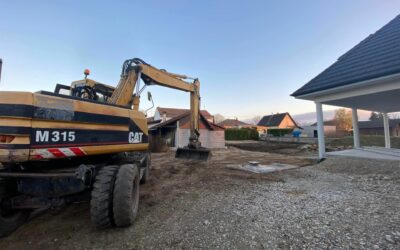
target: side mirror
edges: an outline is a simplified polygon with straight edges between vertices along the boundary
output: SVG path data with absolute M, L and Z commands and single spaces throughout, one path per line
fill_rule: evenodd
M 146 110 L 145 109 L 145 114 L 147 118 L 147 112 L 153 108 L 154 106 L 154 102 L 153 101 L 151 92 L 147 92 L 147 97 L 150 102 L 151 100 L 152 106 Z

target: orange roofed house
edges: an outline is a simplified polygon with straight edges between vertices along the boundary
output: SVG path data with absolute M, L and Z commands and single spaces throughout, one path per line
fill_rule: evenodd
M 182 147 L 188 144 L 190 133 L 190 113 L 189 109 L 180 109 L 157 107 L 153 118 L 148 118 L 149 132 L 153 140 L 171 147 Z M 211 148 L 225 148 L 224 128 L 213 123 L 214 118 L 207 110 L 200 110 L 200 141 L 204 147 Z
M 286 113 L 280 113 L 269 115 L 262 117 L 262 118 L 257 125 L 257 130 L 261 133 L 267 133 L 268 128 L 269 129 L 280 129 L 297 128 L 299 127 L 295 121 L 288 112 L 284 112 Z

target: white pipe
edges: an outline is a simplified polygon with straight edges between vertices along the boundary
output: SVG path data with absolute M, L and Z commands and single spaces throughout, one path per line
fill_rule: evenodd
M 354 148 L 360 148 L 360 137 L 359 133 L 358 118 L 357 110 L 356 108 L 352 108 L 352 116 L 353 134 L 354 144 Z
M 319 159 L 323 159 L 325 155 L 325 147 L 324 130 L 323 115 L 322 104 L 318 102 L 315 102 L 316 106 L 317 120 L 318 141 L 319 155 Z
M 391 148 L 390 135 L 389 125 L 389 121 L 387 113 L 383 113 L 383 117 L 384 131 L 385 143 L 385 147 L 390 149 Z

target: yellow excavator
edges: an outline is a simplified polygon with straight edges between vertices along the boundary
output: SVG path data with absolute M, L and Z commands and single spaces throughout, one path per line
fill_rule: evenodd
M 40 208 L 57 209 L 71 202 L 90 199 L 91 218 L 96 228 L 102 229 L 114 226 L 123 227 L 131 225 L 137 215 L 139 199 L 139 183 L 144 183 L 148 180 L 151 163 L 151 155 L 149 151 L 149 135 L 145 113 L 139 111 L 140 96 L 146 86 L 158 85 L 183 91 L 190 93 L 191 133 L 187 146 L 176 150 L 176 158 L 208 160 L 211 154 L 209 150 L 201 146 L 199 139 L 200 101 L 200 83 L 198 79 L 168 72 L 150 65 L 137 57 L 124 62 L 119 83 L 115 88 L 87 78 L 90 70 L 85 70 L 85 79 L 73 82 L 70 86 L 57 84 L 54 92 L 42 91 L 33 93 L 23 92 L 0 91 L 0 237 L 8 235 L 26 221 L 32 210 Z

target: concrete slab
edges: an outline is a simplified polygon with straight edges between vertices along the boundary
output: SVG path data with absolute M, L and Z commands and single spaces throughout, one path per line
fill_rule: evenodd
M 400 150 L 398 149 L 388 149 L 380 147 L 362 147 L 364 148 L 356 149 L 350 149 L 341 151 L 327 152 L 326 155 L 328 157 L 342 157 L 363 158 L 371 159 L 392 160 L 396 160 L 400 161 Z
M 258 162 L 252 161 L 251 161 L 247 164 L 229 164 L 225 167 L 232 169 L 241 170 L 256 173 L 262 174 L 264 173 L 268 173 L 285 170 L 297 168 L 300 166 L 278 163 L 273 163 L 269 165 L 259 165 Z

